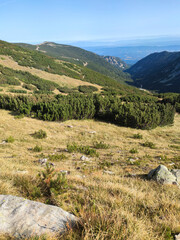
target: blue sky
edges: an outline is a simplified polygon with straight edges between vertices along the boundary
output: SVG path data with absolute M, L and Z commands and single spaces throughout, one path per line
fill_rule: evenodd
M 56 41 L 60 42 L 73 41 L 112 40 L 117 40 L 141 37 L 156 36 L 173 36 L 177 35 L 180 36 L 180 0 L 88 0 L 5 0 L 0 0 L 0 39 L 11 42 L 29 42 L 31 43 L 47 41 Z

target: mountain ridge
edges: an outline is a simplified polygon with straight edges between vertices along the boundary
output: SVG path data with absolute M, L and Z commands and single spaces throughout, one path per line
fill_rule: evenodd
M 160 92 L 175 92 L 180 93 L 180 52 L 172 52 L 164 51 L 160 53 L 155 53 L 151 54 L 139 61 L 134 65 L 127 70 L 126 71 L 130 74 L 133 79 L 134 80 L 133 85 L 137 87 L 141 87 L 145 88 L 149 90 L 154 90 Z
M 118 68 L 107 61 L 101 56 L 89 51 L 85 50 L 81 48 L 69 45 L 62 44 L 58 44 L 53 42 L 49 42 L 45 41 L 45 42 L 35 45 L 28 44 L 24 43 L 15 43 L 19 46 L 27 48 L 33 50 L 39 51 L 57 59 L 66 61 L 77 64 L 83 66 L 112 78 L 116 80 L 121 83 L 132 82 L 132 80 L 128 74 L 123 72 L 122 69 Z

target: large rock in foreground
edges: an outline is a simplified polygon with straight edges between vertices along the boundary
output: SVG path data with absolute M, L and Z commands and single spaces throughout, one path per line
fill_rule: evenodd
M 180 183 L 180 169 L 172 170 L 168 170 L 166 166 L 162 165 L 160 165 L 155 169 L 151 170 L 148 175 L 148 179 L 152 179 L 158 182 L 158 183 L 165 184 L 172 184 L 179 185 Z
M 77 223 L 78 219 L 73 215 L 65 211 L 58 207 L 54 206 L 48 205 L 41 203 L 9 195 L 0 195 L 0 234 L 8 234 L 15 237 L 20 238 L 27 238 L 31 236 L 37 235 L 38 236 L 46 234 L 62 234 Z

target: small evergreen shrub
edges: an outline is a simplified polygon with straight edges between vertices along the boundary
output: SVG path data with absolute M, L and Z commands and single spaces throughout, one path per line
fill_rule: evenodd
M 94 144 L 94 148 L 99 149 L 108 149 L 110 146 L 107 144 L 101 141 L 102 142 L 95 142 Z
M 79 152 L 90 156 L 93 157 L 98 157 L 99 155 L 96 151 L 96 150 L 91 148 L 88 146 L 81 146 L 83 145 L 78 146 L 77 144 L 73 143 L 74 144 L 69 144 L 67 145 L 67 149 L 69 153 L 75 152 Z
M 155 149 L 156 147 L 154 143 L 149 141 L 147 141 L 141 145 L 145 146 L 143 147 L 148 147 L 152 149 Z
M 42 139 L 47 137 L 47 134 L 44 130 L 40 129 L 41 130 L 37 131 L 33 134 L 32 135 L 34 138 L 38 139 Z
M 14 137 L 10 136 L 5 140 L 7 143 L 13 143 L 15 141 Z
M 142 135 L 138 133 L 139 134 L 134 134 L 133 137 L 135 139 L 143 139 L 143 136 Z
M 55 170 L 51 165 L 47 163 L 44 171 L 43 171 L 38 174 L 39 182 L 39 186 L 43 195 L 49 198 L 54 194 L 56 196 L 66 191 L 68 187 L 67 181 L 66 177 L 64 173 L 57 173 Z
M 92 93 L 96 91 L 98 91 L 98 89 L 96 87 L 87 85 L 81 85 L 83 86 L 79 86 L 78 89 L 80 92 L 87 93 Z
M 10 89 L 9 92 L 14 93 L 18 93 L 27 94 L 27 91 L 26 90 L 16 89 Z
M 33 149 L 34 152 L 41 152 L 42 150 L 42 146 L 40 146 L 36 145 Z
M 59 161 L 67 159 L 67 157 L 63 154 L 56 154 L 52 155 L 48 155 L 48 159 L 52 161 Z
M 138 150 L 136 148 L 132 148 L 129 152 L 133 154 L 138 153 Z

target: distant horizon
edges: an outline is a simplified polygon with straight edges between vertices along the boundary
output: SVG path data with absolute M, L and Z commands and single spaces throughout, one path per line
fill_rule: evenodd
M 39 42 L 33 42 L 15 41 L 11 41 L 11 43 L 25 43 L 35 45 L 41 44 L 45 42 L 53 42 L 59 44 L 63 44 L 68 45 L 92 47 L 95 46 L 110 47 L 117 46 L 121 47 L 140 46 L 163 46 L 180 45 L 180 35 L 170 36 L 162 36 L 158 35 L 156 36 L 144 36 L 131 38 L 117 39 L 103 39 L 85 40 L 73 41 L 69 40 L 65 41 L 55 40 L 46 40 Z
M 0 39 L 10 42 L 39 43 L 46 41 L 50 41 L 63 43 L 86 42 L 108 42 L 127 41 L 147 39 L 162 37 L 180 37 L 180 26 L 179 28 L 180 16 L 179 12 L 180 8 L 180 0 L 153 0 L 149 1 L 139 0 L 97 0 L 86 1 L 82 0 L 68 0 L 64 1 L 54 0 L 51 1 L 47 0 L 33 0 L 29 1 L 23 0 L 0 0 L 0 22 L 2 23 L 0 26 Z

